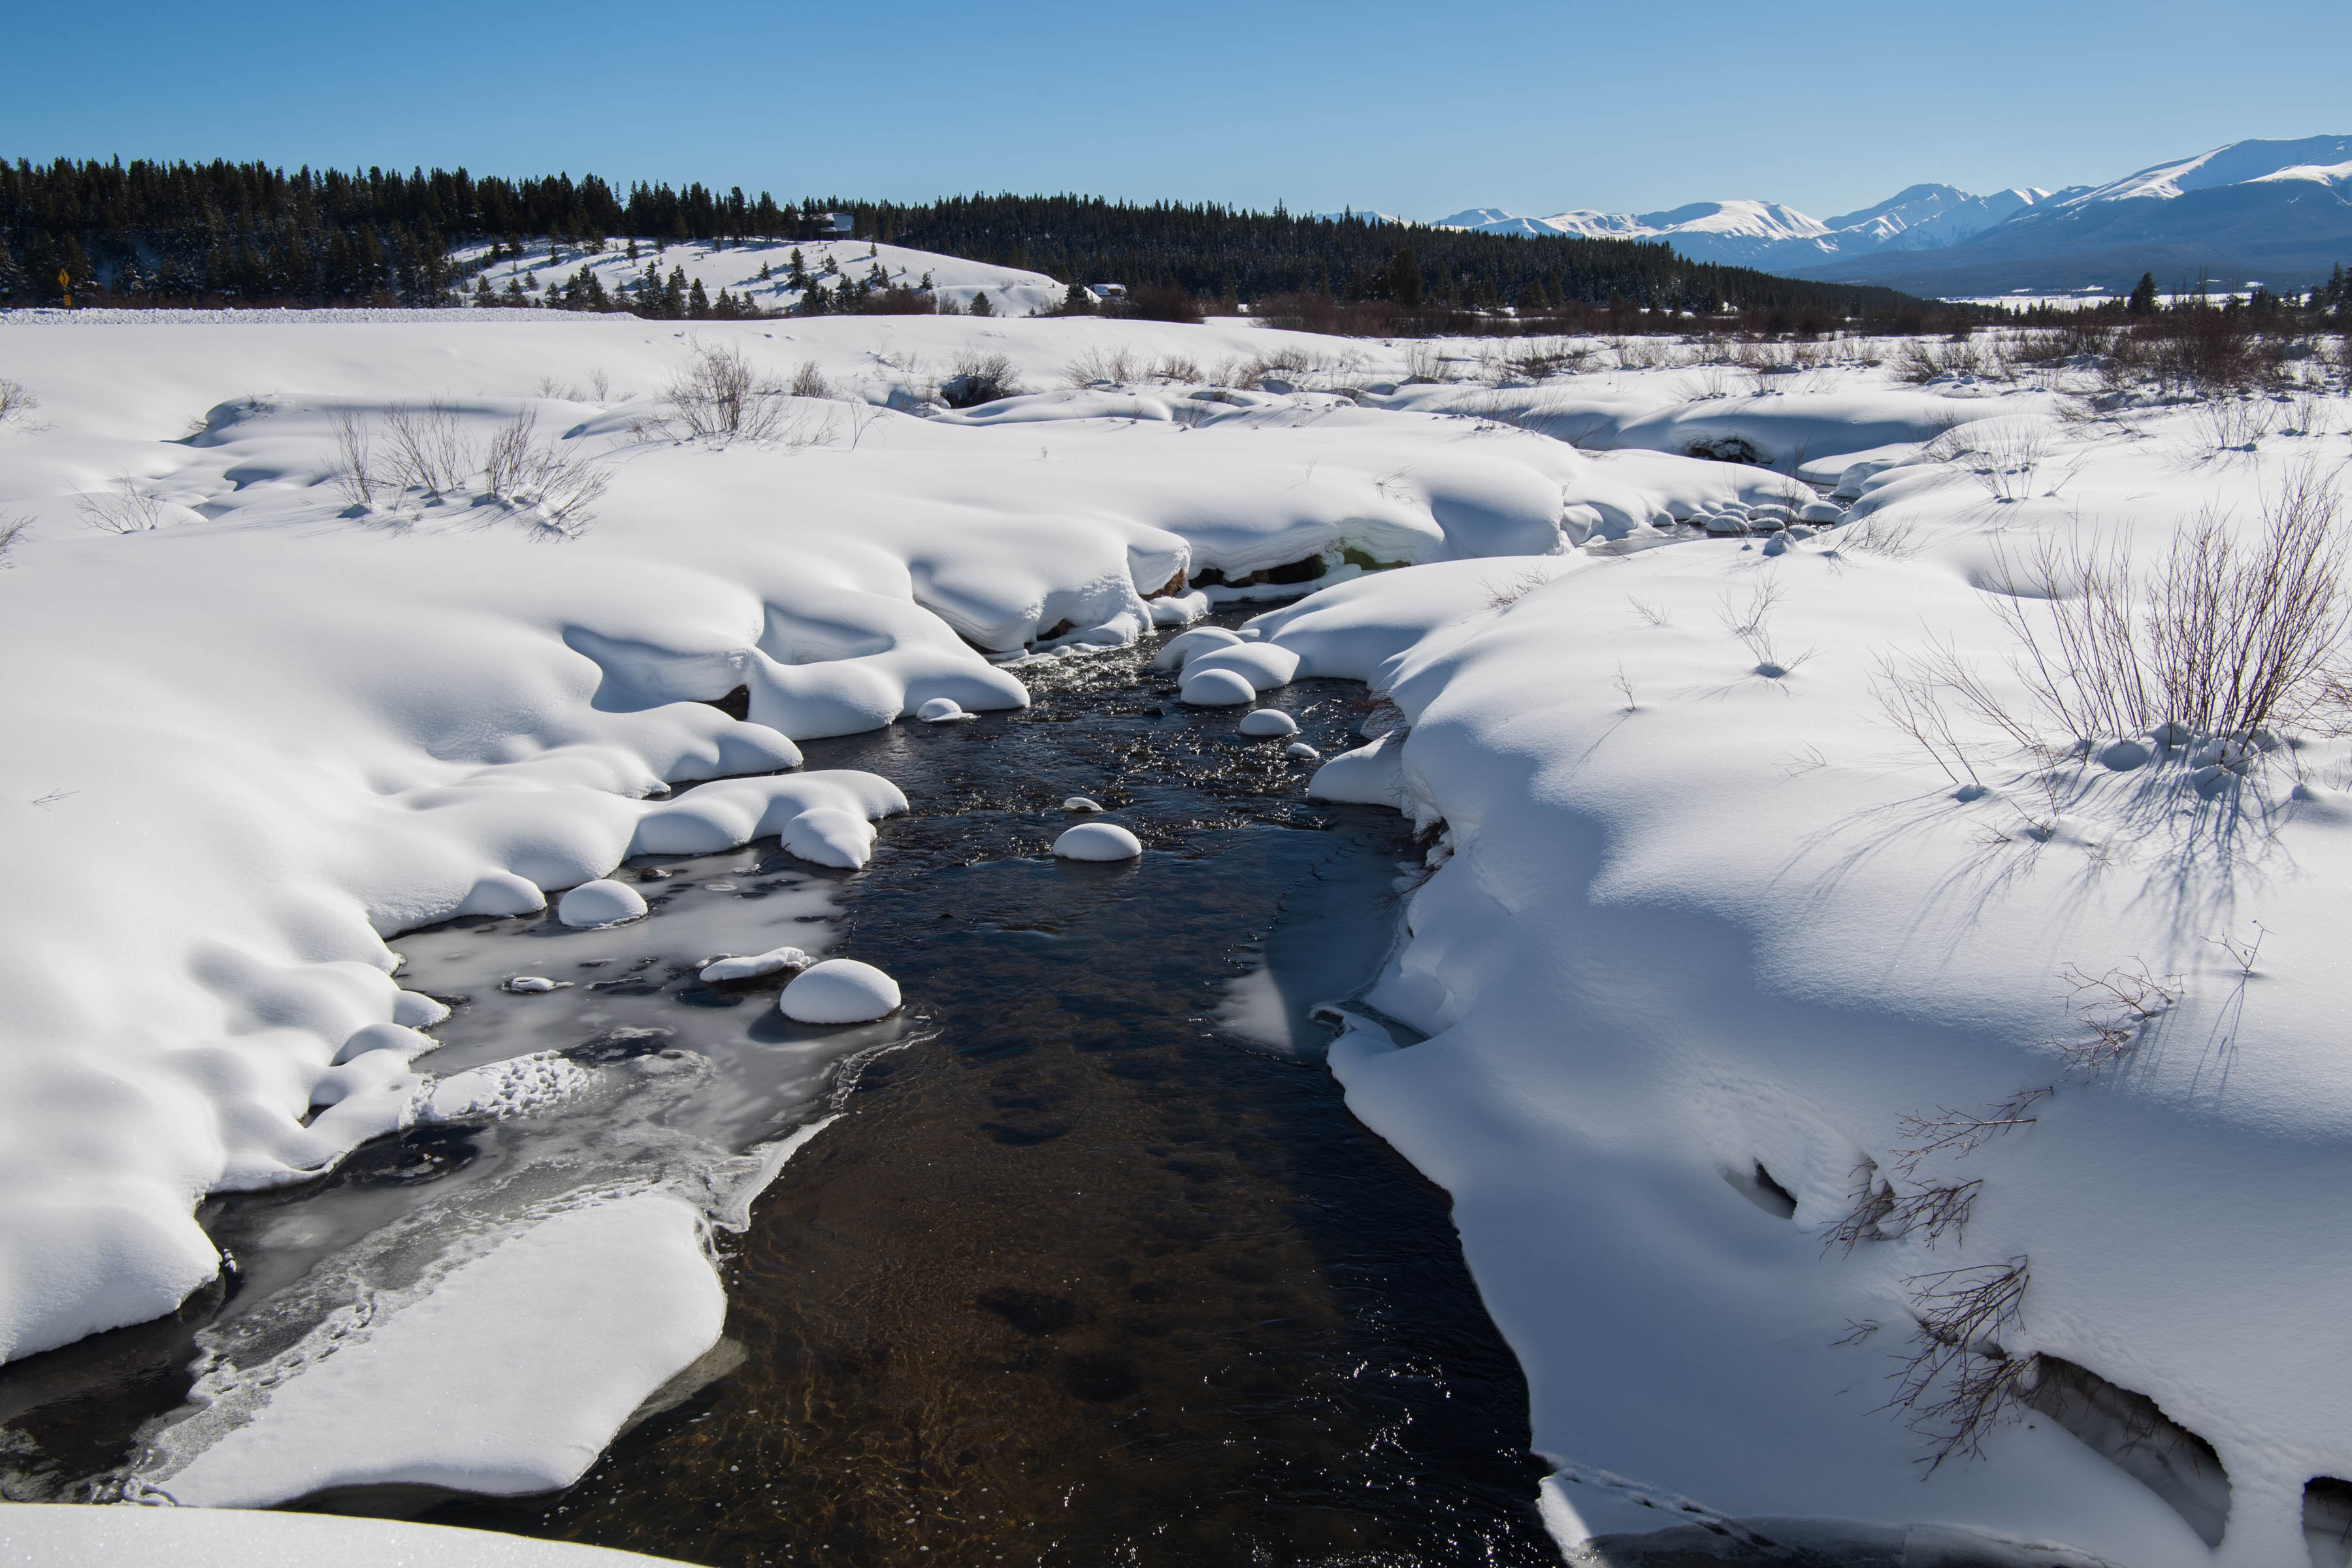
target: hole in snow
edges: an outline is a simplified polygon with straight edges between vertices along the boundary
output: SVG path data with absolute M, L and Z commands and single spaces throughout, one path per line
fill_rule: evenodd
M 748 721 L 750 697 L 748 685 L 739 685 L 720 698 L 705 700 L 712 706 L 739 721 Z
M 2226 1526 L 2232 1491 L 2227 1474 L 2210 1443 L 2165 1415 L 2152 1398 L 2114 1384 L 2085 1368 L 2044 1353 L 2036 1359 L 2036 1381 L 2026 1402 L 2153 1491 L 2177 1511 L 2210 1547 L 2220 1544 Z
M 1761 1210 L 1780 1219 L 1793 1219 L 1798 1205 L 1794 1194 L 1776 1181 L 1760 1163 L 1754 1163 L 1751 1172 L 1745 1173 L 1727 1167 L 1722 1173 L 1726 1181 Z
M 2330 1476 L 2318 1476 L 2307 1482 L 2304 1496 L 2303 1528 L 2313 1568 L 2352 1568 L 2352 1482 Z

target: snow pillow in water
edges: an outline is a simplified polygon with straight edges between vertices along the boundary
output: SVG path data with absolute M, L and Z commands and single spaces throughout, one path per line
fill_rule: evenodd
M 1139 840 L 1128 829 L 1112 823 L 1090 822 L 1069 828 L 1055 840 L 1053 852 L 1056 857 L 1087 861 L 1116 861 L 1139 858 L 1143 851 Z
M 1231 670 L 1216 669 L 1188 676 L 1180 688 L 1180 699 L 1187 704 L 1205 706 L 1233 706 L 1255 702 L 1257 690 L 1246 678 Z
M 1185 678 L 1188 681 L 1215 670 L 1228 670 L 1240 676 L 1260 691 L 1286 685 L 1297 677 L 1300 656 L 1287 648 L 1270 644 L 1245 644 L 1214 650 L 1187 662 Z
M 648 910 L 645 899 L 632 887 L 609 879 L 601 879 L 582 884 L 564 894 L 558 905 L 558 917 L 562 923 L 578 928 L 593 927 L 643 917 Z
M 1243 717 L 1238 727 L 1243 735 L 1263 738 L 1291 735 L 1297 733 L 1298 724 L 1287 714 L 1276 710 L 1257 710 Z
M 1192 658 L 1220 647 L 1238 645 L 1244 640 L 1231 630 L 1215 627 L 1205 627 L 1185 632 L 1172 638 L 1160 649 L 1153 660 L 1154 669 L 1181 668 Z
M 699 971 L 698 978 L 705 983 L 717 984 L 760 977 L 789 968 L 804 968 L 811 964 L 810 955 L 797 947 L 782 946 L 760 954 L 727 957 L 712 961 Z
M 804 971 L 785 987 L 779 1000 L 779 1009 L 786 1017 L 803 1024 L 835 1025 L 868 1022 L 884 1017 L 899 1007 L 902 998 L 897 983 L 881 970 L 856 960 L 835 959 L 820 963 Z
M 916 716 L 924 722 L 935 723 L 973 717 L 961 708 L 953 698 L 939 697 L 926 700 L 919 707 Z

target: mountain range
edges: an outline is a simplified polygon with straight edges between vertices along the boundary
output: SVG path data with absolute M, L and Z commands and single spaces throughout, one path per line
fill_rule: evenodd
M 1481 206 L 1439 220 L 1439 226 L 1499 233 L 1553 234 L 1664 240 L 1685 257 L 1825 281 L 1886 284 L 1916 293 L 1948 295 L 2127 289 L 2145 271 L 2168 288 L 2205 274 L 2228 286 L 2261 281 L 2275 289 L 2308 287 L 2352 258 L 2352 137 L 2324 136 L 2294 141 L 2246 141 L 2150 166 L 2105 184 L 2053 190 L 2020 186 L 1979 196 L 1943 184 L 1917 184 L 1874 205 L 1821 220 L 1781 204 L 1753 200 L 1704 202 L 1643 215 L 1579 209 L 1537 217 Z

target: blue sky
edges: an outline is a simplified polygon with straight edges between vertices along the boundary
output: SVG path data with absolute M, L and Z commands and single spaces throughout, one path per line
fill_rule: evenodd
M 1577 206 L 1642 210 L 1718 196 L 1762 196 L 1828 216 L 1929 179 L 1977 189 L 2099 181 L 2230 140 L 2352 133 L 2352 5 L 1866 4 L 1423 4 L 948 5 L 474 4 L 170 5 L 132 3 L 15 6 L 0 70 L 0 155 L 263 159 L 286 164 L 465 165 L 479 173 L 600 172 L 607 176 L 904 199 L 976 190 L 1064 191 L 1327 210 L 1350 205 L 1432 218 L 1474 204 L 1540 213 Z

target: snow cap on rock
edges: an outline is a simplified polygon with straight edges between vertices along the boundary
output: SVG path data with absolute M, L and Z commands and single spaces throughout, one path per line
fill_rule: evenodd
M 1063 858 L 1095 861 L 1114 861 L 1135 858 L 1142 854 L 1142 845 L 1133 833 L 1121 826 L 1106 822 L 1089 822 L 1069 828 L 1055 840 L 1053 853 Z
M 971 717 L 953 698 L 941 696 L 927 700 L 918 708 L 916 717 L 925 722 L 936 723 Z
M 558 905 L 558 917 L 564 925 L 581 928 L 604 925 L 642 917 L 648 911 L 646 900 L 632 886 L 608 879 L 600 879 L 579 885 L 564 894 Z
M 843 1025 L 874 1021 L 888 1015 L 901 1005 L 901 994 L 896 982 L 880 969 L 853 959 L 832 959 L 814 964 L 786 985 L 779 1000 L 779 1011 L 795 1022 L 815 1025 Z
M 1237 727 L 1244 735 L 1261 738 L 1292 735 L 1298 731 L 1298 724 L 1287 714 L 1278 710 L 1260 709 L 1244 715 Z
M 1180 689 L 1181 700 L 1187 704 L 1201 706 L 1232 706 L 1254 702 L 1257 690 L 1246 678 L 1231 670 L 1215 669 L 1187 676 Z

